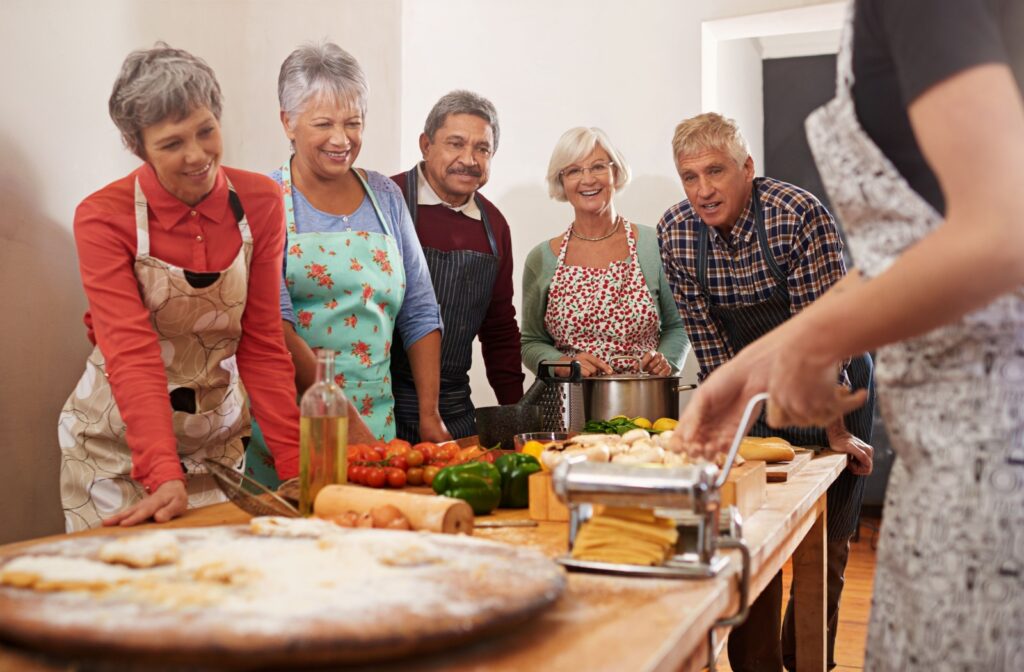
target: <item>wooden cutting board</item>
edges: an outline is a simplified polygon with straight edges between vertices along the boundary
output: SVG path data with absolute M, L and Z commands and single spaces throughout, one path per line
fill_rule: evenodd
M 456 646 L 522 623 L 557 599 L 565 587 L 564 571 L 538 551 L 457 535 L 424 534 L 378 530 L 336 530 L 318 538 L 261 537 L 248 534 L 248 525 L 161 531 L 174 536 L 182 555 L 176 565 L 144 570 L 122 570 L 133 574 L 128 583 L 103 589 L 42 592 L 31 588 L 0 586 L 0 638 L 57 655 L 185 666 L 197 665 L 240 668 L 373 662 Z M 99 550 L 112 536 L 73 538 L 26 547 L 0 561 L 0 574 L 27 556 L 46 556 L 78 562 L 97 559 Z
M 796 448 L 796 453 L 794 459 L 786 462 L 773 463 L 767 464 L 767 482 L 785 482 L 793 475 L 799 471 L 810 462 L 814 454 L 812 450 L 801 448 Z

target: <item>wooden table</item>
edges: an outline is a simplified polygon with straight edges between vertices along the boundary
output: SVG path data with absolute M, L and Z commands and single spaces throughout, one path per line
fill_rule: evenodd
M 707 633 L 716 620 L 734 613 L 738 604 L 737 574 L 741 560 L 736 553 L 728 571 L 713 580 L 699 581 L 617 577 L 570 573 L 566 594 L 543 616 L 500 637 L 446 653 L 384 665 L 373 665 L 374 670 L 507 670 L 540 669 L 556 671 L 701 670 L 707 659 Z M 759 594 L 791 555 L 794 560 L 794 588 L 799 606 L 796 614 L 798 670 L 825 670 L 825 491 L 846 466 L 846 456 L 831 454 L 816 458 L 788 482 L 769 485 L 767 503 L 744 523 L 744 537 L 752 553 L 751 598 Z M 479 537 L 536 547 L 553 556 L 566 552 L 567 534 L 565 523 L 542 523 L 536 528 L 501 528 L 475 531 Z M 244 522 L 249 517 L 229 503 L 192 511 L 162 527 L 193 527 Z M 53 670 L 68 669 L 68 665 L 40 659 L 10 647 L 0 647 L 0 669 Z M 41 540 L 0 546 L 0 554 L 11 553 Z M 496 518 L 523 518 L 523 511 L 499 511 Z M 81 534 L 108 534 L 110 530 L 94 530 Z

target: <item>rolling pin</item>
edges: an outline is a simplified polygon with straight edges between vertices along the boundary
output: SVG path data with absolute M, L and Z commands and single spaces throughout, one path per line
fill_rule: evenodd
M 314 502 L 313 512 L 315 516 L 329 518 L 350 511 L 362 513 L 379 506 L 389 504 L 397 507 L 408 520 L 412 529 L 451 534 L 461 533 L 471 535 L 474 527 L 474 516 L 471 507 L 463 500 L 441 496 L 417 494 L 387 490 L 377 490 L 353 485 L 327 485 L 321 489 Z

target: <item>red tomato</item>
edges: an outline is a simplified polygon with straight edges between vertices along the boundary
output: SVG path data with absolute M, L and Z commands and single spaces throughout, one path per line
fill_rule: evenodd
M 407 469 L 409 465 L 406 456 L 399 455 L 391 455 L 388 459 L 388 466 L 396 468 L 402 470 L 403 472 Z
M 349 467 L 349 480 L 354 483 L 361 484 L 365 482 L 367 467 L 360 464 Z
M 429 462 L 433 454 L 437 447 L 433 442 L 422 442 L 413 446 L 412 450 L 419 451 L 424 457 L 424 462 Z
M 407 484 L 411 486 L 418 486 L 424 484 L 424 468 L 420 467 L 411 467 L 406 471 Z
M 432 483 L 437 474 L 441 469 L 441 467 L 435 465 L 431 465 L 423 468 L 423 479 L 425 484 L 429 486 L 433 484 Z
M 425 459 L 423 453 L 415 448 L 413 448 L 405 457 L 409 467 L 419 467 L 423 464 Z
M 369 459 L 376 461 L 383 460 L 385 456 L 385 450 L 384 446 L 373 446 L 373 455 Z
M 365 476 L 364 483 L 369 486 L 375 488 L 383 487 L 387 479 L 387 475 L 384 469 L 380 467 L 368 467 Z
M 358 483 L 357 473 L 360 468 L 359 466 L 353 464 L 349 464 L 347 471 L 347 479 L 349 483 Z
M 496 458 L 495 451 L 489 450 L 479 456 L 475 458 L 475 461 L 481 462 L 485 462 L 493 464 Z
M 389 487 L 396 488 L 400 488 L 405 486 L 407 479 L 405 471 L 396 467 L 387 468 L 387 482 Z
M 459 448 L 457 444 L 453 443 L 447 443 L 436 447 L 436 450 L 432 451 L 432 462 L 446 462 L 451 460 L 459 453 Z
M 399 454 L 404 455 L 412 448 L 411 444 L 407 441 L 396 438 L 387 443 L 385 449 L 385 454 L 389 455 L 392 454 Z

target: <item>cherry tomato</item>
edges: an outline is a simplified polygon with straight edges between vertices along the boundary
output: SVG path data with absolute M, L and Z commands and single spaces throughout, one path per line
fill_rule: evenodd
M 348 455 L 350 461 L 358 461 L 367 459 L 367 452 L 371 450 L 366 444 L 350 444 L 348 447 Z
M 396 468 L 404 472 L 409 466 L 406 456 L 398 455 L 391 455 L 388 459 L 388 465 L 392 467 Z
M 359 484 L 365 483 L 367 467 L 360 464 L 358 464 L 349 467 L 349 480 L 354 483 Z
M 405 455 L 411 448 L 411 444 L 407 441 L 396 438 L 390 441 L 386 444 L 385 451 L 385 455 L 398 454 Z
M 413 447 L 405 457 L 409 467 L 420 467 L 424 462 L 424 454 L 419 450 Z
M 359 465 L 349 464 L 347 471 L 347 479 L 349 483 L 358 483 L 357 473 L 360 468 Z
M 412 450 L 415 450 L 421 453 L 424 457 L 424 462 L 429 462 L 433 454 L 433 452 L 438 447 L 432 442 L 422 442 L 413 446 Z
M 458 454 L 459 450 L 458 445 L 454 443 L 447 443 L 436 447 L 436 450 L 432 450 L 432 462 L 446 462 L 451 460 Z
M 481 462 L 485 462 L 493 464 L 496 458 L 495 451 L 488 450 L 479 456 L 475 458 L 475 461 Z
M 384 469 L 379 467 L 368 467 L 365 476 L 364 483 L 370 487 L 377 488 L 383 487 L 387 479 L 387 475 Z
M 407 481 L 407 477 L 405 471 L 396 467 L 387 468 L 387 483 L 389 487 L 396 488 L 404 487 Z
M 407 484 L 411 486 L 418 486 L 424 484 L 424 468 L 420 467 L 411 467 L 406 471 Z
M 431 465 L 423 468 L 423 480 L 426 485 L 432 485 L 432 483 L 437 474 L 441 469 L 441 467 L 435 465 Z

